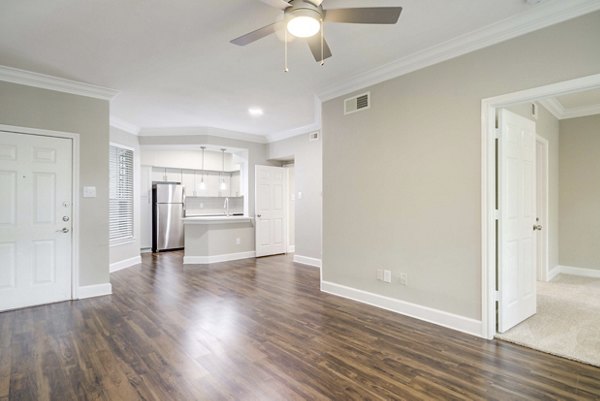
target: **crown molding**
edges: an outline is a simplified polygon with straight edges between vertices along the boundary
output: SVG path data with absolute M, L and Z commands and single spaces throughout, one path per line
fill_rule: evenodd
M 142 128 L 139 133 L 139 136 L 155 137 L 158 136 L 192 136 L 205 135 L 256 143 L 267 143 L 267 140 L 265 136 L 246 133 L 210 127 L 166 127 L 162 128 Z
M 565 110 L 562 104 L 555 98 L 548 98 L 539 101 L 552 115 L 558 119 L 563 119 L 563 116 L 565 112 Z
M 583 117 L 600 114 L 600 104 L 590 105 L 572 108 L 565 108 L 559 100 L 555 98 L 549 98 L 541 101 L 540 102 L 545 108 L 559 120 L 574 118 Z
M 582 117 L 590 116 L 600 114 L 600 104 L 595 105 L 585 106 L 574 108 L 566 109 L 566 111 L 563 119 L 577 118 Z
M 343 82 L 328 86 L 318 94 L 321 101 L 326 101 L 382 82 L 486 47 L 577 17 L 600 10 L 600 1 L 594 0 L 552 0 L 534 7 L 528 11 L 466 34 L 461 35 L 443 43 L 436 45 L 365 72 L 354 75 Z
M 139 135 L 141 128 L 137 126 L 119 118 L 114 116 L 110 116 L 110 126 L 121 130 L 134 135 Z
M 315 123 L 292 129 L 271 134 L 266 136 L 268 143 L 271 143 L 283 140 L 316 131 L 320 131 L 320 124 Z
M 56 91 L 105 100 L 110 100 L 119 94 L 119 91 L 112 89 L 87 83 L 75 81 L 38 73 L 0 65 L 0 81 L 2 81 Z

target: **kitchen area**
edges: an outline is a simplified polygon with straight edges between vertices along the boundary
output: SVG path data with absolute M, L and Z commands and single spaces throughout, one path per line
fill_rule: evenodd
M 253 221 L 248 212 L 248 163 L 247 150 L 222 148 L 214 146 L 156 147 L 142 147 L 140 184 L 141 244 L 143 252 L 160 252 L 184 248 L 184 264 L 202 264 L 253 257 L 254 243 L 254 228 Z

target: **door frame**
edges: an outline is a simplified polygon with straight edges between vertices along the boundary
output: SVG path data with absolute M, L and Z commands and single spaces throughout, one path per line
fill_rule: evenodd
M 536 137 L 536 150 L 537 152 L 537 145 L 541 144 L 544 152 L 543 167 L 543 179 L 542 181 L 544 185 L 543 214 L 543 229 L 537 233 L 541 235 L 541 241 L 536 241 L 536 253 L 540 248 L 540 244 L 542 244 L 543 262 L 541 266 L 537 263 L 539 259 L 536 259 L 536 273 L 538 281 L 548 281 L 549 249 L 549 229 L 550 225 L 549 220 L 549 144 L 548 140 L 538 134 Z M 536 194 L 540 182 L 536 175 Z M 536 152 L 536 174 L 537 176 L 538 160 L 538 156 Z M 539 209 L 537 212 L 538 217 L 540 217 Z M 539 201 L 536 198 L 536 207 Z M 535 256 L 539 257 L 539 253 Z
M 0 131 L 24 135 L 29 135 L 50 137 L 71 140 L 72 148 L 72 197 L 71 201 L 72 205 L 72 224 L 71 247 L 71 300 L 78 299 L 79 279 L 79 270 L 80 266 L 79 262 L 80 226 L 80 206 L 79 202 L 80 182 L 80 135 L 76 133 L 49 130 L 25 127 L 6 125 L 0 124 Z
M 584 90 L 600 88 L 600 73 L 584 77 L 493 97 L 482 99 L 481 104 L 481 144 L 482 148 L 481 159 L 481 227 L 482 231 L 481 256 L 482 269 L 481 274 L 481 316 L 482 320 L 481 331 L 481 338 L 493 339 L 496 333 L 496 287 L 496 254 L 497 250 L 496 241 L 496 195 L 496 152 L 495 148 L 496 132 L 496 115 L 497 109 L 520 103 L 536 101 L 546 97 L 562 95 Z

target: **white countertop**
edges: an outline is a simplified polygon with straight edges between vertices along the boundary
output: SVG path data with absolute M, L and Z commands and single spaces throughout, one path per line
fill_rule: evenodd
M 218 224 L 237 223 L 252 222 L 253 218 L 249 216 L 194 216 L 192 217 L 187 217 L 183 218 L 184 224 Z

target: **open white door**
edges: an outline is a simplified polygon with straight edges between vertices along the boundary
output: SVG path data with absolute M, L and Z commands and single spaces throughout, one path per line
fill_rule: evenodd
M 498 330 L 501 334 L 536 313 L 536 226 L 536 153 L 536 128 L 534 122 L 506 110 L 499 110 L 500 138 L 498 148 L 499 203 L 500 213 L 498 240 L 498 287 L 499 293 L 498 316 Z
M 286 253 L 285 245 L 286 215 L 285 205 L 286 189 L 286 179 L 287 173 L 286 168 L 256 165 L 255 170 L 255 206 L 256 228 L 255 238 L 256 240 L 256 257 L 278 254 Z
M 72 141 L 68 139 L 0 132 L 0 310 L 5 310 L 71 299 L 71 279 L 72 267 L 71 252 L 72 242 L 71 238 L 72 182 Z

